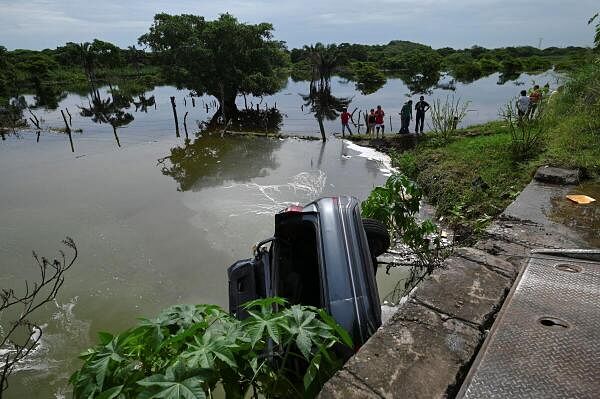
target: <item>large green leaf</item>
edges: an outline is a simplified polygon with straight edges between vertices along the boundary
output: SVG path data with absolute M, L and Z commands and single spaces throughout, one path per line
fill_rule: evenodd
M 266 330 L 268 335 L 276 344 L 280 343 L 281 328 L 284 322 L 284 318 L 280 315 L 276 316 L 269 314 L 261 314 L 249 311 L 250 316 L 243 325 L 244 328 L 250 338 L 252 347 L 254 347 L 263 337 Z
M 96 398 L 97 399 L 112 399 L 116 398 L 120 395 L 122 391 L 124 386 L 120 385 L 106 390 L 99 394 Z
M 180 382 L 171 380 L 165 376 L 160 374 L 151 376 L 137 382 L 140 385 L 146 388 L 138 396 L 139 399 L 151 399 L 155 398 L 160 399 L 205 399 L 206 395 L 202 385 L 203 381 L 200 377 L 192 377 Z
M 343 343 L 352 349 L 353 345 L 352 339 L 346 330 L 339 325 L 325 310 L 319 309 L 318 311 L 319 315 L 324 322 L 335 331 Z
M 232 368 L 236 368 L 237 366 L 232 350 L 238 347 L 236 344 L 227 340 L 226 337 L 216 337 L 208 333 L 199 338 L 197 337 L 194 338 L 195 344 L 188 344 L 189 349 L 181 355 L 190 367 L 197 367 L 209 369 L 215 367 L 215 359 L 218 358 Z

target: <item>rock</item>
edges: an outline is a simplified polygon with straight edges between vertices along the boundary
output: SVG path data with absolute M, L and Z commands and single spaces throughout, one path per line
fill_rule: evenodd
M 560 168 L 546 166 L 538 168 L 534 177 L 537 181 L 545 183 L 563 185 L 575 185 L 579 184 L 579 171 L 577 170 L 564 169 Z

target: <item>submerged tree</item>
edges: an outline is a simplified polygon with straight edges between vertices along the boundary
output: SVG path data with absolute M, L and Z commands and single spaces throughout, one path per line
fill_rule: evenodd
M 226 120 L 238 111 L 235 102 L 238 93 L 248 93 L 257 96 L 273 94 L 281 88 L 282 82 L 280 71 L 286 61 L 283 43 L 272 39 L 272 24 L 262 23 L 255 25 L 240 23 L 233 15 L 223 14 L 215 21 L 206 21 L 204 17 L 185 14 L 174 16 L 162 13 L 155 16 L 150 31 L 139 38 L 139 43 L 150 46 L 159 57 L 167 75 L 173 77 L 177 84 L 189 88 L 197 96 L 208 94 L 217 98 L 220 106 L 213 118 L 213 124 L 221 117 Z
M 106 123 L 111 125 L 116 143 L 120 147 L 120 141 L 117 132 L 117 128 L 128 125 L 134 120 L 134 116 L 125 110 L 129 109 L 133 100 L 131 97 L 121 94 L 117 91 L 112 91 L 112 98 L 102 99 L 97 90 L 92 89 L 91 98 L 89 102 L 89 107 L 80 107 L 80 115 L 84 117 L 89 117 L 95 123 Z
M 310 112 L 313 113 L 318 122 L 321 135 L 324 142 L 326 139 L 324 124 L 324 120 L 333 120 L 337 119 L 342 111 L 348 107 L 352 100 L 351 98 L 342 98 L 336 97 L 331 94 L 331 90 L 330 81 L 327 79 L 316 82 L 312 81 L 310 84 L 309 94 L 301 96 L 305 102 L 305 106 L 309 107 Z
M 308 95 L 300 94 L 305 103 L 304 106 L 309 107 L 309 111 L 313 113 L 318 122 L 323 142 L 326 141 L 324 124 L 324 120 L 335 120 L 339 115 L 351 102 L 352 98 L 339 98 L 332 95 L 330 81 L 331 77 L 338 69 L 342 63 L 339 50 L 336 45 L 325 45 L 318 43 L 313 46 L 305 46 L 304 50 L 312 68 L 312 77 Z

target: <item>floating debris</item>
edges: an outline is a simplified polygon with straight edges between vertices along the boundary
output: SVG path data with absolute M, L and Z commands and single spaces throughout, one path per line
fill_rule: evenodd
M 566 198 L 575 203 L 580 204 L 588 204 L 592 203 L 596 201 L 595 199 L 586 195 L 567 195 Z

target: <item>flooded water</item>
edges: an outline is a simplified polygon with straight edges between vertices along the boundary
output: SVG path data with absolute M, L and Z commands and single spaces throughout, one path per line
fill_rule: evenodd
M 170 86 L 160 86 L 144 93 L 147 100 L 154 96 L 157 105 L 150 105 L 145 109 L 138 103 L 122 109 L 123 113 L 116 116 L 119 122 L 118 137 L 122 145 L 142 140 L 163 137 L 170 132 L 175 136 L 175 125 L 169 97 L 175 96 L 181 135 L 184 136 L 183 119 L 187 112 L 188 131 L 197 130 L 197 122 L 209 120 L 216 110 L 214 97 L 206 96 L 194 99 L 194 107 L 188 90 L 179 90 Z M 500 107 L 515 98 L 521 90 L 530 88 L 534 82 L 541 85 L 548 83 L 553 90 L 562 78 L 553 71 L 535 75 L 523 74 L 516 80 L 498 84 L 501 75 L 494 74 L 468 84 L 456 82 L 450 77 L 443 78 L 438 86 L 445 88 L 434 88 L 425 99 L 431 104 L 437 99 L 445 100 L 448 96 L 470 102 L 462 127 L 497 119 Z M 285 88 L 275 95 L 262 98 L 247 97 L 246 103 L 242 97 L 237 98 L 237 107 L 241 109 L 246 105 L 254 107 L 276 106 L 284 115 L 281 132 L 285 134 L 296 134 L 310 136 L 320 136 L 317 122 L 306 106 L 301 95 L 309 93 L 309 82 L 289 79 Z M 335 76 L 331 81 L 332 94 L 339 98 L 351 98 L 350 111 L 357 109 L 354 115 L 357 123 L 359 110 L 367 110 L 381 104 L 386 113 L 386 129 L 390 130 L 390 116 L 392 131 L 397 132 L 400 126 L 399 111 L 411 92 L 401 79 L 388 79 L 386 84 L 373 94 L 365 95 L 356 90 L 355 83 Z M 42 128 L 65 128 L 60 109 L 68 109 L 72 116 L 72 129 L 82 129 L 81 133 L 74 133 L 74 143 L 76 150 L 81 141 L 88 139 L 98 140 L 93 134 L 101 134 L 103 139 L 114 140 L 111 126 L 93 122 L 99 118 L 80 116 L 80 107 L 90 108 L 90 97 L 70 92 L 59 104 L 59 108 L 52 111 L 34 111 L 42 121 Z M 326 133 L 341 133 L 341 126 L 339 120 L 330 121 L 325 120 Z M 110 98 L 108 86 L 99 90 L 102 100 Z M 426 131 L 430 128 L 430 115 L 428 111 L 425 121 Z M 29 103 L 34 103 L 34 96 L 26 96 Z M 417 102 L 418 96 L 413 94 L 412 100 Z
M 292 203 L 305 203 L 324 195 L 352 195 L 364 200 L 374 186 L 384 183 L 389 170 L 384 167 L 381 154 L 335 138 L 323 143 L 293 139 L 194 137 L 195 123 L 211 116 L 215 108 L 205 109 L 211 98 L 197 99 L 193 108 L 187 91 L 159 86 L 144 95 L 156 98 L 156 106 L 126 108 L 117 116 L 117 136 L 109 124 L 93 122 L 98 116 L 83 117 L 78 107 L 88 107 L 88 97 L 70 93 L 60 102 L 59 109 L 68 109 L 72 116 L 74 154 L 64 133 L 48 130 L 65 126 L 60 111 L 35 110 L 43 129 L 39 137 L 33 130 L 3 136 L 0 146 L 0 287 L 20 287 L 24 279 L 35 280 L 38 274 L 31 251 L 47 257 L 56 256 L 64 236 L 74 237 L 80 257 L 68 274 L 57 301 L 34 315 L 44 329 L 41 345 L 11 380 L 7 398 L 51 398 L 68 396 L 68 377 L 80 364 L 76 354 L 95 343 L 97 331 L 119 331 L 134 325 L 138 317 L 155 315 L 162 308 L 177 303 L 214 303 L 227 307 L 226 268 L 236 260 L 250 256 L 252 244 L 273 234 L 273 214 Z M 465 125 L 495 119 L 498 107 L 521 90 L 512 82 L 499 86 L 495 75 L 469 85 L 457 84 L 455 93 L 437 89 L 428 99 L 452 94 L 473 101 Z M 262 105 L 275 105 L 285 114 L 282 132 L 319 136 L 315 117 L 301 110 L 302 97 L 308 90 L 308 83 L 289 81 L 287 88 L 275 96 L 264 98 Z M 397 115 L 408 90 L 400 79 L 392 79 L 376 93 L 366 97 L 355 92 L 354 84 L 335 78 L 331 85 L 336 96 L 354 96 L 351 109 L 384 105 L 396 131 Z M 188 112 L 189 141 L 180 122 L 181 137 L 176 138 L 169 97 L 175 95 L 180 119 Z M 382 299 L 402 275 L 378 273 Z M 555 77 L 549 73 L 538 76 L 522 76 L 521 81 L 553 84 Z M 326 122 L 328 133 L 339 132 L 339 121 Z M 108 96 L 104 87 L 100 95 Z M 247 99 L 254 105 L 257 99 Z
M 226 268 L 236 260 L 251 256 L 251 246 L 259 240 L 271 236 L 273 231 L 273 214 L 291 203 L 305 203 L 324 195 L 349 194 L 365 200 L 373 186 L 385 182 L 385 169 L 380 162 L 361 156 L 354 145 L 336 139 L 326 142 L 285 139 L 205 137 L 187 142 L 167 134 L 161 139 L 149 140 L 147 132 L 140 130 L 139 136 L 123 134 L 121 149 L 116 149 L 111 137 L 88 133 L 78 143 L 75 155 L 67 149 L 64 134 L 46 133 L 37 144 L 35 133 L 22 133 L 20 137 L 10 136 L 0 144 L 0 204 L 0 255 L 2 259 L 1 287 L 18 286 L 22 280 L 37 278 L 31 249 L 47 257 L 56 256 L 62 238 L 67 234 L 75 239 L 80 253 L 78 261 L 68 273 L 57 302 L 36 314 L 36 319 L 45 325 L 42 346 L 11 381 L 10 398 L 59 396 L 67 390 L 67 377 L 79 365 L 76 354 L 94 343 L 97 331 L 118 331 L 135 324 L 137 317 L 154 315 L 162 308 L 180 302 L 227 304 Z

